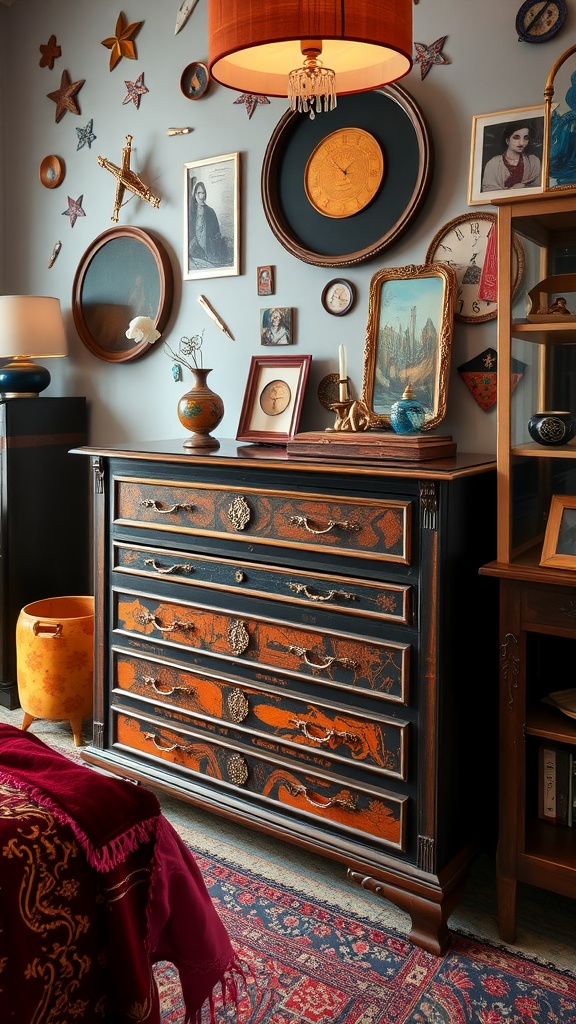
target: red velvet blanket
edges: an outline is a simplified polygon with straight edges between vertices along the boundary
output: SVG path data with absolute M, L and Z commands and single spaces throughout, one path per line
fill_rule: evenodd
M 225 999 L 236 1000 L 235 971 L 240 970 L 227 934 L 212 903 L 195 860 L 161 812 L 155 795 L 129 782 L 101 775 L 54 752 L 34 735 L 0 723 L 0 1021 L 4 1024 L 136 1024 L 160 1024 L 159 1002 L 151 964 L 165 959 L 175 964 L 180 974 L 188 1021 L 199 1021 L 201 1008 L 208 999 L 213 1012 L 213 993 L 219 983 Z

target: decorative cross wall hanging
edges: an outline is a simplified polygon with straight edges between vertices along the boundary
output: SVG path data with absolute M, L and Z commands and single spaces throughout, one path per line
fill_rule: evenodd
M 119 218 L 118 215 L 126 190 L 150 203 L 153 207 L 158 208 L 160 204 L 160 198 L 154 195 L 130 167 L 132 135 L 126 135 L 126 144 L 123 149 L 121 167 L 100 156 L 98 158 L 98 164 L 113 174 L 117 180 L 114 208 L 111 220 L 117 224 Z

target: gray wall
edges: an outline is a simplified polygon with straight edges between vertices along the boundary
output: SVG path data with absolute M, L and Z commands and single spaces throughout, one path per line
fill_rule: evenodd
M 172 315 L 163 335 L 172 343 L 205 327 L 205 364 L 214 368 L 209 382 L 224 399 L 226 414 L 217 434 L 222 437 L 235 437 L 251 356 L 271 352 L 259 345 L 259 306 L 273 304 L 295 307 L 296 346 L 283 352 L 312 353 L 313 361 L 301 429 L 321 429 L 333 420 L 317 400 L 317 385 L 325 374 L 337 371 L 338 344 L 347 345 L 350 376 L 360 387 L 370 279 L 377 269 L 423 262 L 429 242 L 443 223 L 466 211 L 472 115 L 542 103 L 544 83 L 553 63 L 574 41 L 574 14 L 554 40 L 540 46 L 519 43 L 514 24 L 517 7 L 497 0 L 421 0 L 414 8 L 414 39 L 426 43 L 447 34 L 444 53 L 451 63 L 433 67 L 423 82 L 418 64 L 401 83 L 421 107 L 435 146 L 433 185 L 422 211 L 408 232 L 374 261 L 336 272 L 302 263 L 285 251 L 268 227 L 260 197 L 260 168 L 267 143 L 287 104 L 279 98 L 257 108 L 251 120 L 233 92 L 213 84 L 207 97 L 192 103 L 180 93 L 180 74 L 191 60 L 207 60 L 206 3 L 202 0 L 181 33 L 173 35 L 177 4 L 146 0 L 125 7 L 127 20 L 145 22 L 136 38 L 137 61 L 123 59 L 110 73 L 109 52 L 100 41 L 114 33 L 120 6 L 110 0 L 76 3 L 65 0 L 15 0 L 11 7 L 0 6 L 2 134 L 2 272 L 0 290 L 4 293 L 51 294 L 62 300 L 71 351 L 68 359 L 51 361 L 52 382 L 46 395 L 87 395 L 91 407 L 91 441 L 109 444 L 183 435 L 176 413 L 177 400 L 189 385 L 175 382 L 160 342 L 141 359 L 121 365 L 101 361 L 89 352 L 78 337 L 71 317 L 71 290 L 77 264 L 93 239 L 111 225 L 115 181 L 96 161 L 99 154 L 119 163 L 126 133 L 134 135 L 132 165 L 162 198 L 159 210 L 134 197 L 121 211 L 120 221 L 157 233 L 170 252 L 176 285 Z M 201 281 L 182 281 L 184 162 L 238 151 L 242 158 L 242 275 Z M 496 342 L 496 320 L 482 325 L 455 324 L 447 417 L 440 431 L 453 434 L 461 451 L 495 451 L 495 414 L 481 411 L 456 373 L 456 366 Z M 332 276 L 349 276 L 359 294 L 354 310 L 344 318 L 331 317 L 322 308 L 319 295 Z M 46 95 L 59 87 L 63 70 L 86 83 L 78 94 L 81 116 L 68 113 L 56 125 L 54 104 Z M 39 180 L 39 162 L 51 152 L 65 159 L 66 177 L 59 189 L 45 189 Z M 256 295 L 256 267 L 262 263 L 276 266 L 276 293 L 270 304 Z M 196 301 L 203 292 L 229 325 L 237 340 L 230 342 L 210 323 Z M 137 107 L 123 103 L 126 80 L 134 80 L 143 71 L 148 92 Z M 39 67 L 40 47 L 54 33 L 63 52 L 52 70 Z M 92 117 L 97 141 L 78 151 L 76 127 L 83 127 Z M 85 214 L 71 229 L 67 215 L 68 198 L 82 195 Z M 166 129 L 173 125 L 192 125 L 195 131 L 184 137 L 167 138 Z M 52 270 L 47 267 L 53 246 L 60 238 L 63 248 Z

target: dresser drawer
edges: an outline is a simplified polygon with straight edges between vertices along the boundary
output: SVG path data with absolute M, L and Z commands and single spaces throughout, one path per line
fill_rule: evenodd
M 324 684 L 367 691 L 380 698 L 406 704 L 408 696 L 410 645 L 367 639 L 331 630 L 308 628 L 271 619 L 241 617 L 212 608 L 158 598 L 152 595 L 129 593 L 113 589 L 113 629 L 117 635 L 131 635 L 239 662 L 247 662 L 318 680 Z
M 335 552 L 359 558 L 376 558 L 403 564 L 411 563 L 411 500 L 334 497 L 313 493 L 293 493 L 286 491 L 194 484 L 114 476 L 114 525 L 216 537 L 233 537 L 246 543 Z
M 301 766 L 294 766 L 273 754 L 254 754 L 224 740 L 158 724 L 152 720 L 115 710 L 114 714 L 113 745 L 136 752 L 145 758 L 167 762 L 179 770 L 192 775 L 205 777 L 213 782 L 266 802 L 280 810 L 311 818 L 343 833 L 352 834 L 356 837 L 369 835 L 378 842 L 401 851 L 405 849 L 406 823 L 408 797 L 366 787 L 357 787 L 329 772 L 309 771 Z
M 554 586 L 540 586 L 532 583 L 522 588 L 522 602 L 521 606 L 522 620 L 522 628 L 529 631 L 554 632 L 561 630 L 563 635 L 576 637 L 576 591 L 572 588 L 565 588 Z
M 308 750 L 314 755 L 325 753 L 332 759 L 361 765 L 365 769 L 406 780 L 408 722 L 379 716 L 356 714 L 316 699 L 312 702 L 289 692 L 281 692 L 245 685 L 242 681 L 183 667 L 166 660 L 150 659 L 116 649 L 113 653 L 113 675 L 116 704 L 127 694 L 142 699 L 154 706 L 156 714 L 184 711 L 197 720 L 197 728 L 208 720 L 234 725 L 247 733 L 249 744 L 254 734 L 273 738 L 284 744 L 292 744 L 295 748 Z
M 412 586 L 392 583 L 364 581 L 331 573 L 323 575 L 292 568 L 270 567 L 239 559 L 212 558 L 202 555 L 156 547 L 116 542 L 113 547 L 113 571 L 120 573 L 155 579 L 170 579 L 191 585 L 224 590 L 234 590 L 255 596 L 316 608 L 323 608 L 361 617 L 379 619 L 405 625 L 410 622 Z

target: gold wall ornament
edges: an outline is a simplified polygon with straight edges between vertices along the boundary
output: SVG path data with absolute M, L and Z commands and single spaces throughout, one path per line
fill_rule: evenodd
M 119 217 L 119 210 L 122 204 L 126 190 L 150 203 L 154 208 L 158 208 L 160 204 L 160 198 L 153 194 L 151 190 L 130 167 L 132 135 L 126 135 L 126 144 L 122 152 L 122 165 L 118 166 L 102 156 L 98 156 L 98 165 L 111 172 L 117 180 L 113 214 L 111 220 L 117 224 Z

